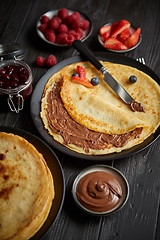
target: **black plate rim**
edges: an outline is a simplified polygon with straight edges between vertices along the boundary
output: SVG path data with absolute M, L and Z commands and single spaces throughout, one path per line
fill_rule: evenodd
M 76 55 L 63 60 L 47 71 L 40 79 L 36 85 L 32 94 L 31 98 L 30 107 L 30 111 L 33 122 L 36 128 L 45 141 L 51 146 L 56 149 L 65 154 L 81 159 L 89 160 L 94 161 L 107 161 L 119 159 L 127 157 L 139 152 L 147 148 L 157 140 L 160 135 L 160 125 L 156 131 L 152 134 L 143 142 L 131 148 L 124 150 L 121 152 L 102 155 L 87 155 L 75 152 L 64 146 L 56 141 L 50 136 L 48 132 L 44 127 L 41 119 L 39 114 L 40 112 L 41 99 L 45 85 L 48 80 L 52 75 L 60 70 L 64 67 L 70 64 L 82 61 L 87 61 L 80 55 Z M 129 57 L 122 55 L 114 53 L 108 52 L 94 52 L 95 56 L 99 59 L 115 63 L 119 63 L 134 67 L 144 72 L 149 75 L 160 85 L 160 78 L 147 66 Z
M 48 220 L 49 215 L 53 214 L 52 213 L 52 209 L 50 212 L 45 222 L 34 236 L 32 236 L 30 240 L 38 240 L 47 234 L 47 233 L 52 226 L 56 221 L 58 217 L 59 216 L 63 206 L 65 195 L 65 182 L 64 173 L 61 165 L 59 160 L 57 156 L 51 148 L 42 140 L 33 134 L 27 131 L 17 128 L 6 126 L 0 126 L 0 131 L 3 132 L 11 133 L 16 134 L 23 137 L 27 140 L 34 145 L 33 142 L 36 141 L 38 146 L 38 143 L 42 144 L 46 149 L 48 151 L 49 151 L 55 160 L 57 165 L 58 165 L 59 169 L 62 179 L 61 179 L 63 184 L 62 189 L 62 196 L 60 204 L 59 202 L 59 207 L 55 216 L 52 221 L 47 222 Z M 41 152 L 41 154 L 45 154 L 42 152 L 38 149 L 39 152 Z M 49 162 L 47 161 L 49 160 L 45 159 L 47 163 Z M 47 223 L 48 227 L 45 226 Z M 52 173 L 52 169 L 50 169 L 51 171 Z M 55 196 L 56 198 L 56 195 Z

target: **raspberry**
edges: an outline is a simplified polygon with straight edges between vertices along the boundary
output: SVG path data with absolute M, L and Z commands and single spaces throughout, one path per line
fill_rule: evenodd
M 71 29 L 67 32 L 68 35 L 72 35 L 76 38 L 74 39 L 80 39 L 80 35 L 77 33 L 72 29 Z
M 90 24 L 88 20 L 82 20 L 81 23 L 82 24 L 81 27 L 84 31 L 85 30 L 89 27 Z
M 78 20 L 80 20 L 81 17 L 79 12 L 76 11 L 72 14 L 77 17 L 75 18 Z
M 57 64 L 57 60 L 55 56 L 54 55 L 50 55 L 46 60 L 45 62 L 46 66 L 51 67 Z
M 74 35 L 76 33 L 73 29 L 69 29 L 71 30 L 68 30 L 67 34 L 70 35 Z
M 45 58 L 40 56 L 36 58 L 35 62 L 38 67 L 43 67 L 45 63 Z
M 51 19 L 56 19 L 60 25 L 62 23 L 62 19 L 60 17 L 56 16 L 55 16 Z
M 81 28 L 77 28 L 79 29 L 76 29 L 76 33 L 78 33 L 81 39 L 82 35 L 83 37 L 83 30 Z
M 82 24 L 82 21 L 81 21 L 77 19 L 75 19 L 72 23 L 71 27 L 72 25 L 72 29 L 76 30 L 77 28 L 81 28 Z
M 58 19 L 53 18 L 50 22 L 50 24 L 49 24 L 51 29 L 55 30 L 56 29 L 58 28 L 59 24 L 57 20 Z
M 64 44 L 64 37 L 68 36 L 67 35 L 66 33 L 61 33 L 57 35 L 56 38 L 56 43 L 59 44 Z
M 44 24 L 46 23 L 42 24 L 38 26 L 38 30 L 42 32 L 42 33 L 46 33 L 45 32 L 48 27 L 48 24 Z
M 71 27 L 72 29 L 72 25 L 76 19 L 76 17 L 73 13 L 72 15 L 70 15 L 66 18 L 66 22 L 67 26 Z
M 64 24 L 60 24 L 57 30 L 59 34 L 60 33 L 66 33 L 68 31 L 68 27 Z
M 45 33 L 45 36 L 47 40 L 53 43 L 55 42 L 56 38 L 56 36 L 53 30 L 51 29 L 47 29 Z
M 61 19 L 65 19 L 69 14 L 69 11 L 65 8 L 63 8 L 58 11 L 58 15 Z
M 70 45 L 72 44 L 75 39 L 76 38 L 72 35 L 66 35 L 68 36 L 64 37 L 64 43 Z
M 81 38 L 79 34 L 77 33 L 73 34 L 73 35 L 77 41 L 78 40 Z
M 42 24 L 50 23 L 49 22 L 50 20 L 48 16 L 44 15 L 43 15 L 40 20 Z

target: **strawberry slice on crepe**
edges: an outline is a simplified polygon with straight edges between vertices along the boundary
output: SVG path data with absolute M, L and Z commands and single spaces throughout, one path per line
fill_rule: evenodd
M 114 38 L 109 38 L 105 41 L 104 46 L 104 47 L 109 49 L 116 50 L 127 50 L 128 49 L 126 45 L 119 41 L 118 39 Z
M 78 65 L 77 67 L 77 71 L 81 79 L 82 78 L 84 81 L 86 78 L 86 73 L 85 69 L 81 66 Z
M 138 28 L 125 42 L 125 44 L 128 48 L 132 48 L 133 47 L 138 43 L 140 35 L 141 29 L 142 28 Z
M 123 20 L 119 21 L 119 22 L 113 31 L 111 35 L 112 39 L 113 37 L 116 38 L 124 29 L 125 31 L 125 29 L 130 27 L 130 22 L 129 22 L 126 20 Z
M 93 88 L 93 85 L 89 82 L 85 80 L 80 77 L 76 76 L 72 76 L 71 80 L 72 82 L 80 84 L 88 88 Z

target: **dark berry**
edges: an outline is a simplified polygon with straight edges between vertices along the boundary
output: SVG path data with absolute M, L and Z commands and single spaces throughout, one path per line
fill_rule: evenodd
M 82 20 L 81 23 L 81 27 L 84 31 L 85 30 L 89 27 L 90 24 L 88 20 Z
M 77 73 L 73 73 L 72 77 L 75 76 L 79 77 L 79 74 Z
M 54 55 L 50 55 L 46 60 L 45 62 L 46 66 L 51 67 L 57 64 L 57 60 L 55 56 Z
M 97 77 L 93 77 L 91 80 L 91 84 L 94 85 L 94 86 L 99 84 L 99 79 Z
M 53 18 L 50 22 L 49 24 L 50 28 L 54 30 L 58 28 L 59 24 L 60 23 L 56 20 L 58 19 Z
M 52 20 L 53 19 L 56 19 L 60 25 L 62 23 L 62 19 L 61 18 L 57 16 L 53 16 Z
M 40 20 L 42 24 L 50 23 L 49 22 L 50 20 L 48 16 L 44 15 L 43 15 Z
M 45 33 L 46 29 L 47 31 L 48 25 L 49 24 L 42 24 L 38 26 L 38 30 L 42 32 L 43 33 Z
M 56 38 L 56 36 L 53 30 L 49 29 L 47 29 L 45 33 L 45 36 L 47 40 L 53 43 L 55 42 Z
M 45 63 L 45 58 L 40 56 L 36 58 L 35 62 L 38 67 L 43 67 Z
M 70 45 L 72 44 L 75 39 L 76 38 L 72 35 L 66 35 L 68 36 L 64 37 L 64 43 Z
M 131 75 L 129 78 L 129 79 L 131 83 L 135 83 L 137 81 L 137 77 L 135 75 Z
M 61 34 L 57 34 L 56 39 L 56 43 L 59 44 L 64 44 L 64 37 L 68 36 L 67 35 L 66 33 L 59 33 Z
M 64 19 L 69 15 L 69 11 L 65 8 L 61 8 L 63 9 L 59 9 L 58 14 L 58 16 L 62 19 Z
M 77 19 L 80 20 L 81 17 L 79 12 L 76 11 L 73 13 L 74 17 L 75 15 Z
M 75 19 L 72 23 L 72 29 L 77 30 L 75 29 L 81 28 L 82 24 L 82 21 L 78 20 L 80 19 Z
M 59 34 L 60 33 L 66 33 L 68 31 L 68 27 L 64 24 L 60 24 L 57 30 Z
M 80 36 L 80 39 L 83 35 L 83 30 L 81 28 L 77 28 L 79 29 L 76 29 L 76 34 L 77 32 Z

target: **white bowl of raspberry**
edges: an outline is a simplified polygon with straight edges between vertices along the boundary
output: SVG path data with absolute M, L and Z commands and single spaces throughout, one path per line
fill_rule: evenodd
M 58 10 L 52 10 L 45 13 L 41 16 L 37 22 L 36 29 L 39 36 L 42 39 L 46 42 L 52 45 L 57 46 L 71 46 L 74 40 L 80 39 L 81 41 L 85 41 L 90 35 L 92 31 L 92 24 L 90 19 L 85 14 L 78 11 L 71 10 L 64 8 L 62 8 Z

